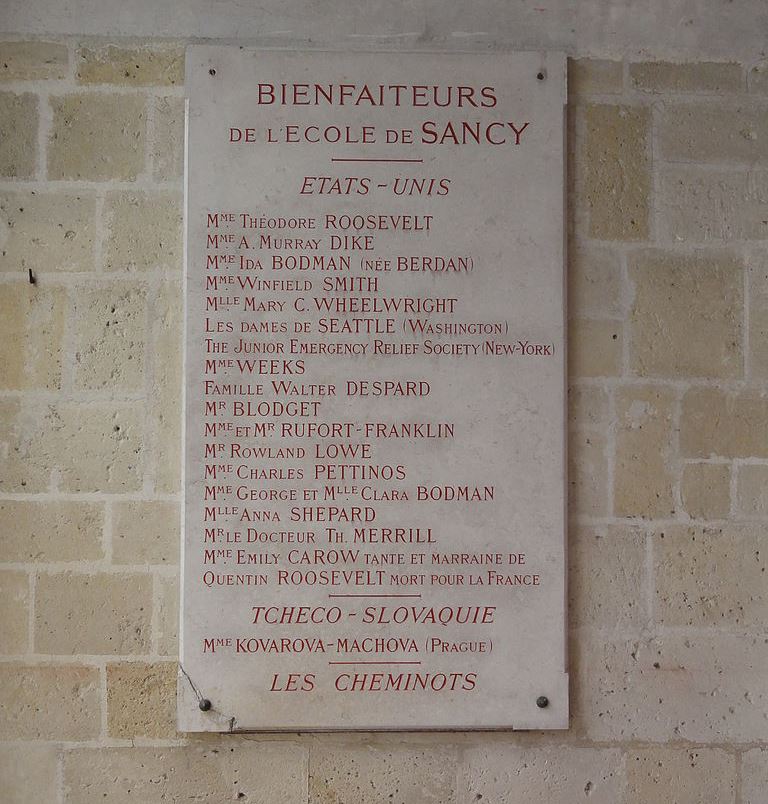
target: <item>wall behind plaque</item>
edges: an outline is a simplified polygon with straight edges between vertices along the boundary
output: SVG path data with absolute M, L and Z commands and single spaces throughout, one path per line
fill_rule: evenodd
M 152 13 L 118 16 L 112 3 L 77 12 L 43 0 L 0 11 L 0 169 L 0 797 L 11 804 L 202 800 L 331 804 L 515 802 L 763 802 L 768 778 L 768 645 L 765 640 L 768 495 L 768 65 L 759 59 L 765 11 L 756 3 L 742 3 L 725 19 L 712 10 L 685 16 L 677 3 L 650 3 L 644 18 L 622 2 L 556 3 L 533 12 L 490 2 L 444 8 L 429 2 L 355 7 L 353 15 L 340 5 L 300 20 L 301 5 L 279 4 L 264 20 L 224 3 L 219 14 L 161 3 Z M 567 733 L 230 736 L 176 734 L 175 712 L 180 419 L 182 120 L 184 43 L 199 36 L 230 36 L 237 30 L 253 44 L 306 45 L 310 33 L 336 48 L 373 46 L 430 48 L 559 47 L 569 51 L 570 397 L 570 582 L 573 719 Z

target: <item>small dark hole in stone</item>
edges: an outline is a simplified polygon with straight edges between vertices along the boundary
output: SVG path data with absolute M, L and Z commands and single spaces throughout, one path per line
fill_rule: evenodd
M 209 75 L 214 76 L 216 75 L 216 71 L 214 68 L 210 68 L 209 71 Z

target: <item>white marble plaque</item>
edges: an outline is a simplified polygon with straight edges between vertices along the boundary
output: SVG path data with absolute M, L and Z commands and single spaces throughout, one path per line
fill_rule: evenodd
M 559 54 L 452 54 L 288 52 L 197 46 L 187 50 L 185 481 L 179 725 L 185 731 L 396 729 L 540 729 L 568 727 L 568 693 L 565 636 L 564 307 L 564 58 Z

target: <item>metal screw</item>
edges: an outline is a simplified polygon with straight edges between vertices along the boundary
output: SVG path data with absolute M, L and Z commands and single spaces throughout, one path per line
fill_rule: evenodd
M 211 700 L 203 698 L 199 702 L 199 709 L 204 712 L 209 711 L 212 707 Z
M 546 708 L 549 704 L 549 699 L 545 696 L 539 696 L 536 701 L 536 705 L 540 708 Z M 202 704 L 201 707 L 202 709 Z

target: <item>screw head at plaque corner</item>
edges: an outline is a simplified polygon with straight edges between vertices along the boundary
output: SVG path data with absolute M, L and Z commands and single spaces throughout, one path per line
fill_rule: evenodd
M 212 707 L 212 702 L 208 699 L 204 698 L 199 700 L 199 709 L 204 712 L 209 711 Z
M 549 703 L 548 697 L 542 695 L 537 698 L 536 703 L 537 707 L 542 708 L 542 709 L 548 707 Z

